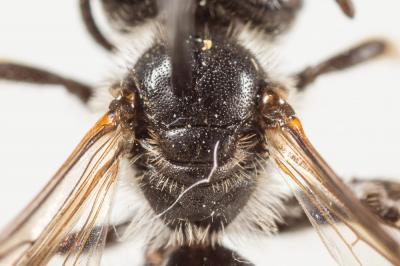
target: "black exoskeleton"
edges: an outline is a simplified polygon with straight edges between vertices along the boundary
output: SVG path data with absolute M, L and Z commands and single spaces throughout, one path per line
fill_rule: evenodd
M 238 41 L 238 33 L 245 29 L 255 30 L 271 41 L 291 27 L 304 1 L 299 0 L 100 0 L 110 23 L 118 33 L 131 34 L 134 28 L 155 22 L 167 31 L 161 32 L 150 46 L 129 69 L 122 79 L 113 83 L 121 94 L 114 101 L 110 109 L 123 109 L 122 98 L 132 99 L 124 110 L 128 130 L 135 139 L 130 156 L 135 158 L 132 168 L 136 170 L 136 176 L 130 176 L 137 184 L 150 206 L 148 210 L 158 218 L 170 234 L 179 232 L 179 241 L 165 241 L 155 249 L 149 244 L 146 265 L 153 266 L 160 265 L 179 266 L 183 265 L 236 266 L 252 265 L 234 252 L 224 247 L 215 235 L 221 236 L 226 227 L 233 224 L 247 206 L 259 185 L 259 173 L 264 170 L 264 163 L 269 157 L 266 135 L 262 127 L 263 97 L 266 91 L 273 92 L 279 102 L 288 87 L 282 82 L 274 79 L 255 54 Z M 303 71 L 293 76 L 293 87 L 301 90 L 323 74 L 353 66 L 382 54 L 386 47 L 384 42 L 377 40 L 364 43 Z M 0 63 L 0 79 L 4 79 L 63 86 L 87 103 L 93 94 L 93 88 L 83 83 L 68 79 L 47 71 L 13 63 Z M 284 202 L 277 195 L 276 200 L 288 210 L 278 214 L 272 206 L 267 216 L 259 212 L 247 223 L 262 231 L 265 220 L 269 231 L 295 225 L 306 217 L 298 212 L 299 205 L 290 199 Z M 393 194 L 377 193 L 376 187 L 360 196 L 365 205 L 370 205 L 377 215 L 386 218 L 391 226 L 398 226 L 400 211 L 392 206 L 384 206 L 393 198 Z M 92 15 L 90 0 L 80 0 L 81 11 L 86 27 L 96 42 L 109 51 L 117 53 L 118 47 L 101 33 Z M 127 227 L 131 220 L 127 220 L 105 233 L 108 242 L 116 242 L 118 229 Z M 350 0 L 335 0 L 349 17 L 355 14 Z M 65 241 L 59 248 L 59 253 L 68 253 L 73 241 Z M 391 183 L 384 183 L 387 192 L 390 188 L 398 195 L 399 188 Z M 76 235 L 71 233 L 67 239 L 74 240 Z M 357 183 L 352 186 L 364 186 Z
M 166 51 L 166 47 L 158 43 L 142 56 L 127 79 L 135 79 L 128 84 L 137 84 L 137 90 L 140 99 L 143 122 L 140 124 L 149 130 L 139 138 L 153 148 L 139 161 L 148 168 L 142 181 L 145 194 L 150 203 L 159 214 L 174 203 L 180 194 L 182 188 L 186 188 L 202 180 L 211 179 L 210 184 L 194 188 L 182 199 L 180 204 L 167 213 L 168 221 L 183 221 L 219 227 L 230 222 L 245 204 L 255 185 L 254 180 L 245 177 L 252 175 L 255 167 L 254 157 L 258 156 L 256 141 L 258 137 L 255 117 L 259 95 L 260 86 L 265 80 L 265 76 L 257 62 L 250 52 L 235 43 L 215 38 L 208 40 L 195 37 L 193 41 L 192 81 L 184 96 L 177 96 L 171 82 L 171 60 Z M 241 143 L 251 135 L 255 145 L 248 145 L 245 149 Z M 175 190 L 164 184 L 154 185 L 161 180 L 171 184 L 178 183 Z M 206 49 L 203 45 L 208 41 L 213 43 Z M 232 179 L 229 184 L 221 185 Z

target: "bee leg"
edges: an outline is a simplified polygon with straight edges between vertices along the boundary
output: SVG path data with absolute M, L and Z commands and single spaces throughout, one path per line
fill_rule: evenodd
M 374 179 L 376 180 L 365 180 L 355 179 L 351 181 L 350 185 L 353 190 L 361 201 L 365 205 L 374 213 L 384 222 L 390 226 L 400 229 L 400 183 L 396 182 Z
M 145 253 L 145 262 L 144 266 L 159 266 L 164 265 L 163 263 L 168 260 L 169 256 L 173 253 L 175 249 L 174 247 L 170 247 L 166 248 L 163 247 L 156 250 L 147 250 Z
M 294 76 L 294 77 L 297 82 L 297 87 L 299 91 L 303 91 L 306 87 L 316 80 L 321 75 L 337 71 L 346 69 L 353 66 L 363 63 L 367 61 L 375 58 L 385 53 L 388 49 L 388 42 L 381 40 L 371 40 L 362 43 L 359 45 L 342 52 L 337 55 L 330 58 L 320 63 L 313 66 L 310 66 Z
M 80 0 L 80 9 L 82 18 L 87 30 L 96 43 L 103 47 L 105 49 L 111 52 L 115 52 L 115 46 L 108 40 L 107 40 L 104 36 L 100 31 L 93 17 L 91 5 L 90 0 Z
M 235 252 L 223 246 L 217 246 L 213 247 L 209 246 L 186 246 L 169 249 L 161 250 L 149 253 L 146 257 L 145 266 L 159 266 L 163 265 L 170 266 L 183 266 L 188 265 L 197 266 L 208 265 L 231 266 L 252 266 L 254 265 Z
M 79 97 L 82 102 L 87 103 L 93 93 L 93 89 L 89 86 L 80 82 L 67 78 L 58 75 L 41 69 L 14 63 L 6 62 L 0 62 L 0 79 L 20 82 L 24 82 L 37 84 L 50 85 L 61 85 L 65 87 L 69 92 Z
M 118 232 L 122 232 L 129 225 L 129 221 L 124 223 L 112 226 L 108 226 L 105 236 L 105 247 L 108 248 L 119 243 L 120 237 Z M 63 241 L 59 244 L 56 252 L 60 255 L 67 254 L 71 249 L 76 248 L 79 243 L 76 243 L 77 239 L 80 239 L 81 235 L 81 232 L 74 232 L 67 235 Z M 89 240 L 85 243 L 84 244 L 83 252 L 89 252 L 93 245 L 93 243 L 97 244 L 97 241 L 88 241 L 94 239 L 98 239 L 100 232 L 104 229 L 100 226 L 95 227 L 90 231 Z
M 288 199 L 284 202 L 285 208 L 285 213 L 282 214 L 283 220 L 277 224 L 278 230 L 280 233 L 284 233 L 296 230 L 298 230 L 302 229 L 311 225 L 305 213 L 295 197 L 293 197 Z
M 364 205 L 382 220 L 386 224 L 395 228 L 400 229 L 400 183 L 390 181 L 378 180 L 369 180 L 353 179 L 348 185 Z M 283 215 L 283 222 L 277 225 L 280 232 L 287 232 L 300 229 L 310 225 L 307 217 L 295 198 L 294 197 L 289 199 L 285 203 L 286 211 Z

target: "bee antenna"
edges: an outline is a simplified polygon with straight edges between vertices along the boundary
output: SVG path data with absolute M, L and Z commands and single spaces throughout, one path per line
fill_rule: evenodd
M 353 18 L 355 14 L 354 4 L 353 4 L 352 0 L 336 0 L 336 1 L 339 5 L 342 10 L 348 17 Z
M 160 10 L 166 10 L 166 23 L 168 32 L 167 33 L 167 46 L 169 55 L 171 59 L 172 70 L 171 79 L 172 84 L 175 94 L 180 97 L 191 94 L 189 90 L 192 83 L 192 73 L 193 53 L 190 38 L 194 30 L 194 16 L 195 6 L 192 0 L 159 0 Z

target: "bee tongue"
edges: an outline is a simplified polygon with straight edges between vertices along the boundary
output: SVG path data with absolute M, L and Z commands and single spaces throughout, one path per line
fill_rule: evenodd
M 169 56 L 171 57 L 172 71 L 172 75 L 171 80 L 174 91 L 177 96 L 181 97 L 190 95 L 190 91 L 192 80 L 192 68 L 193 58 L 190 37 L 194 30 L 194 16 L 195 6 L 192 0 L 188 1 L 174 0 L 164 0 L 159 2 L 161 7 L 164 7 L 166 11 L 167 35 L 167 43 Z

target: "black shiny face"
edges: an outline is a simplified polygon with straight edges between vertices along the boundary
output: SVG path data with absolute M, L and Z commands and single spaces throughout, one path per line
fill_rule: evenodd
M 193 44 L 194 53 L 191 66 L 192 82 L 188 85 L 183 94 L 177 94 L 175 89 L 171 84 L 171 61 L 164 46 L 160 43 L 155 44 L 137 63 L 133 71 L 127 78 L 125 83 L 136 87 L 140 96 L 141 124 L 146 126 L 137 130 L 145 154 L 137 164 L 145 170 L 141 184 L 145 195 L 156 212 L 161 213 L 172 205 L 183 191 L 200 181 L 209 179 L 210 182 L 203 183 L 190 189 L 173 208 L 163 216 L 173 226 L 184 221 L 206 226 L 212 224 L 218 226 L 229 223 L 240 211 L 253 191 L 255 184 L 253 172 L 255 167 L 254 159 L 259 149 L 259 135 L 255 126 L 254 117 L 259 96 L 260 82 L 264 77 L 256 61 L 249 52 L 242 47 L 227 40 L 210 40 L 194 39 Z

